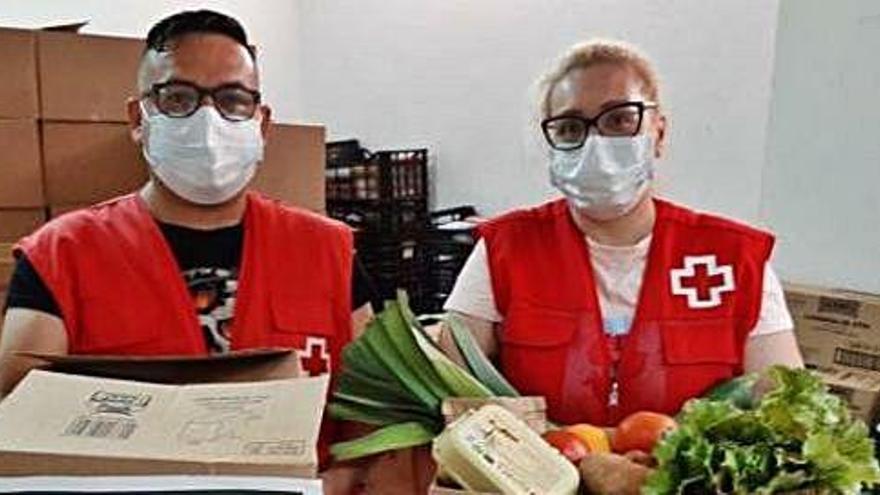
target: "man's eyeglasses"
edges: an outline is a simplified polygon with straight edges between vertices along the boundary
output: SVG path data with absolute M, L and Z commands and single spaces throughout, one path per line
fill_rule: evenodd
M 155 84 L 143 96 L 150 98 L 159 112 L 167 116 L 175 118 L 184 118 L 193 115 L 199 108 L 206 95 L 210 96 L 214 106 L 222 117 L 231 121 L 244 121 L 252 118 L 259 106 L 261 96 L 259 92 L 245 87 L 236 83 L 223 85 L 213 88 L 204 88 L 185 81 L 170 81 Z
M 588 136 L 590 128 L 595 126 L 599 135 L 609 137 L 630 137 L 638 135 L 641 130 L 645 110 L 658 107 L 657 103 L 651 102 L 634 101 L 621 103 L 605 109 L 593 118 L 587 118 L 575 115 L 565 115 L 547 118 L 541 122 L 541 127 L 547 141 L 554 149 L 567 151 L 582 148 Z

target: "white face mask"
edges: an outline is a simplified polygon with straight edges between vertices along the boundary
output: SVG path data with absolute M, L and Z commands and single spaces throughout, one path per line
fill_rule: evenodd
M 564 194 L 573 206 L 591 218 L 599 220 L 610 220 L 625 215 L 635 207 L 648 189 L 653 178 L 653 141 L 647 134 L 634 137 L 607 137 L 592 135 L 588 137 L 582 148 L 571 151 L 552 150 L 550 171 L 551 183 Z
M 149 115 L 143 109 L 143 154 L 157 176 L 169 189 L 182 198 L 194 203 L 206 205 L 218 204 L 229 200 L 244 189 L 255 174 L 257 164 L 263 159 L 263 142 L 259 120 L 255 118 L 246 121 L 234 122 L 226 120 L 211 106 L 203 106 L 190 117 L 174 118 L 161 114 Z

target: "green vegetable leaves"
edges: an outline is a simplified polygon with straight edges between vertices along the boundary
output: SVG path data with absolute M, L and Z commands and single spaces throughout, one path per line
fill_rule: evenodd
M 428 336 L 408 307 L 405 294 L 400 293 L 398 301 L 388 302 L 384 311 L 370 323 L 362 336 L 349 344 L 343 352 L 343 367 L 328 410 L 334 418 L 373 425 L 380 429 L 362 438 L 334 445 L 331 450 L 337 459 L 351 459 L 391 450 L 429 443 L 444 425 L 440 407 L 443 400 L 450 397 L 489 397 L 495 395 L 517 395 L 480 351 L 466 328 L 459 326 L 456 340 L 460 348 L 466 349 L 468 359 L 479 371 L 463 368 L 447 357 Z M 471 338 L 470 342 L 461 339 Z
M 770 494 L 809 488 L 843 494 L 858 494 L 862 486 L 880 482 L 880 471 L 865 425 L 851 418 L 844 404 L 825 390 L 819 379 L 806 371 L 775 367 L 767 371 L 776 386 L 750 409 L 739 407 L 733 403 L 742 404 L 742 382 L 729 389 L 737 392 L 722 399 L 719 395 L 688 402 L 679 416 L 679 429 L 668 435 L 653 452 L 659 463 L 658 470 L 649 479 L 642 493 L 657 495 L 695 493 Z

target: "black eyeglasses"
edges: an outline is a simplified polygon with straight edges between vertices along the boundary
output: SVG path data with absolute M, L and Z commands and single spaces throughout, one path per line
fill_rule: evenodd
M 633 101 L 618 104 L 605 109 L 592 119 L 574 115 L 566 115 L 551 117 L 542 121 L 541 125 L 545 138 L 552 148 L 565 151 L 578 149 L 583 146 L 589 134 L 590 127 L 595 126 L 599 135 L 610 137 L 629 137 L 638 135 L 641 130 L 644 113 L 646 109 L 657 108 L 657 103 L 651 102 Z
M 150 98 L 158 110 L 164 115 L 175 118 L 184 118 L 193 115 L 199 108 L 206 95 L 210 96 L 213 104 L 223 118 L 232 121 L 243 121 L 251 119 L 259 106 L 261 96 L 259 92 L 245 87 L 239 83 L 226 84 L 212 88 L 204 88 L 185 81 L 174 80 L 155 84 L 143 96 Z

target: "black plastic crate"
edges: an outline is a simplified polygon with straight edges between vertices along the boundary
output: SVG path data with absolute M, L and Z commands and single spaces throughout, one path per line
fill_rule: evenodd
M 358 230 L 371 233 L 398 234 L 420 233 L 429 226 L 426 201 L 410 201 L 406 200 L 393 203 L 342 201 L 328 201 L 327 206 L 328 216 L 344 222 Z
M 327 201 L 376 202 L 392 202 L 400 200 L 414 200 L 426 202 L 428 198 L 427 149 L 391 150 L 381 151 L 371 154 L 357 145 L 359 151 L 355 151 L 353 141 L 344 145 L 340 144 L 334 152 L 332 160 L 329 156 L 331 152 L 328 144 L 328 167 L 326 171 Z
M 425 312 L 432 313 L 442 312 L 442 307 L 452 290 L 460 272 L 476 244 L 476 232 L 472 225 L 465 228 L 449 228 L 451 222 L 462 221 L 477 215 L 473 206 L 462 206 L 433 212 L 430 215 L 432 225 L 421 238 L 421 244 L 424 251 L 428 268 L 428 274 L 425 284 L 426 289 L 422 303 L 422 307 Z
M 372 157 L 379 167 L 380 173 L 380 197 L 392 199 L 428 200 L 428 176 L 427 171 L 428 149 L 410 149 L 408 150 L 398 150 L 378 151 Z
M 387 235 L 364 232 L 356 234 L 356 244 L 358 256 L 382 299 L 393 299 L 398 289 L 407 290 L 413 309 L 418 312 L 422 311 L 422 302 L 426 289 L 425 282 L 428 278 L 428 267 L 423 248 L 418 239 L 411 237 Z
M 348 166 L 368 160 L 369 156 L 369 152 L 361 146 L 359 141 L 354 139 L 326 143 L 326 158 L 327 168 L 335 168 Z
M 471 205 L 465 205 L 461 206 L 449 208 L 440 210 L 436 210 L 430 213 L 431 224 L 435 226 L 442 226 L 442 225 L 457 221 L 464 221 L 477 215 L 475 207 Z

